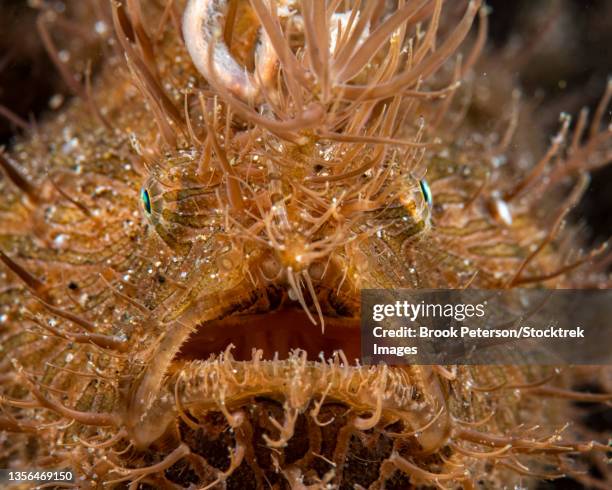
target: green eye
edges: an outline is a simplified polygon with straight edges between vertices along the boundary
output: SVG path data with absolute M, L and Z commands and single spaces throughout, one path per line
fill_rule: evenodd
M 433 199 L 431 190 L 429 186 L 429 185 L 425 179 L 421 179 L 419 182 L 421 192 L 428 206 L 431 207 L 433 204 Z
M 151 202 L 149 194 L 147 190 L 143 188 L 140 194 L 142 203 L 147 214 L 151 214 Z

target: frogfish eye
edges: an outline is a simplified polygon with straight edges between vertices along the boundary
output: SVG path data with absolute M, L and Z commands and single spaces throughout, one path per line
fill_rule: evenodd
M 151 214 L 151 202 L 149 193 L 147 189 L 143 188 L 142 187 L 140 194 L 142 204 L 147 214 Z
M 419 182 L 420 189 L 424 199 L 428 206 L 431 208 L 433 204 L 433 198 L 430 186 L 429 185 L 425 179 L 421 179 Z

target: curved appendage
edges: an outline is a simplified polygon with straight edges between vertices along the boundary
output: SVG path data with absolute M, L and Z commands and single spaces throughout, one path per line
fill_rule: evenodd
M 238 63 L 223 39 L 223 30 L 215 21 L 227 11 L 227 4 L 225 0 L 220 1 L 206 0 L 190 0 L 187 5 L 183 19 L 183 32 L 185 44 L 198 71 L 209 81 L 215 76 L 233 95 L 245 100 L 255 100 L 259 98 L 262 85 L 268 85 L 274 77 L 276 62 L 278 58 L 266 32 L 262 31 L 262 42 L 257 48 L 255 56 L 255 63 L 256 67 L 254 73 L 250 73 Z

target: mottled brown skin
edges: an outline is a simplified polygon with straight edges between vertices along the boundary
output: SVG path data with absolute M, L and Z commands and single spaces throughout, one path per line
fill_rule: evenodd
M 510 79 L 501 68 L 485 82 L 472 75 L 487 14 L 481 10 L 480 29 L 460 43 L 479 7 L 472 3 L 463 23 L 451 7 L 443 9 L 438 33 L 432 26 L 442 2 L 426 2 L 365 66 L 344 82 L 337 73 L 358 63 L 348 55 L 341 66 L 341 48 L 326 61 L 313 50 L 321 45 L 294 31 L 287 45 L 299 56 L 273 65 L 279 74 L 256 100 L 240 100 L 240 94 L 197 72 L 178 31 L 184 4 L 137 0 L 115 5 L 102 20 L 115 27 L 116 39 L 105 45 L 106 61 L 92 88 L 24 136 L 1 156 L 5 177 L 0 182 L 0 286 L 1 467 L 72 467 L 78 474 L 77 488 L 256 488 L 501 488 L 574 473 L 576 466 L 567 456 L 576 453 L 603 461 L 605 444 L 564 425 L 571 417 L 565 398 L 605 403 L 611 396 L 574 393 L 567 388 L 578 371 L 512 366 L 457 366 L 361 367 L 352 362 L 358 355 L 359 288 L 416 288 L 609 287 L 601 267 L 601 250 L 578 254 L 579 238 L 560 230 L 562 220 L 581 196 L 586 172 L 610 161 L 611 137 L 601 111 L 596 111 L 585 137 L 564 118 L 548 159 L 538 165 L 539 137 L 516 128 L 520 110 L 513 103 Z M 238 2 L 235 29 L 225 29 L 216 42 L 229 42 L 232 55 L 252 70 L 251 52 L 258 35 L 251 22 L 271 20 L 257 10 L 262 2 Z M 399 52 L 413 34 L 418 19 L 425 33 L 410 51 Z M 298 11 L 307 19 L 323 19 L 319 2 Z M 418 185 L 424 175 L 432 188 L 433 206 L 428 204 Z M 411 70 L 423 79 L 392 86 L 393 79 Z M 374 27 L 383 23 L 382 2 L 369 13 Z M 448 52 L 435 71 L 428 63 L 448 46 Z M 499 128 L 491 131 L 491 106 Z

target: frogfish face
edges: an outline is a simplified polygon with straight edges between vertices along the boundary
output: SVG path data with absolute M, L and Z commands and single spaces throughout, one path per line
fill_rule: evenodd
M 603 454 L 606 445 L 562 430 L 571 415 L 566 400 L 609 401 L 610 395 L 571 392 L 567 372 L 549 367 L 492 366 L 368 365 L 360 364 L 360 291 L 368 288 L 499 289 L 522 287 L 568 288 L 610 283 L 601 269 L 583 267 L 598 259 L 603 249 L 576 255 L 577 237 L 562 235 L 564 218 L 580 199 L 587 182 L 586 171 L 608 163 L 612 140 L 601 119 L 612 93 L 611 83 L 585 137 L 586 115 L 573 128 L 565 115 L 549 149 L 516 122 L 530 113 L 512 94 L 512 68 L 494 64 L 494 75 L 483 80 L 475 75 L 476 62 L 495 63 L 483 54 L 489 10 L 476 0 L 452 7 L 441 0 L 401 1 L 127 0 L 78 15 L 116 32 L 103 42 L 104 62 L 96 77 L 72 80 L 81 96 L 0 155 L 6 178 L 0 181 L 1 330 L 0 429 L 5 432 L 0 461 L 26 468 L 41 465 L 73 468 L 81 488 L 371 488 L 507 488 L 570 471 L 569 454 Z

